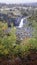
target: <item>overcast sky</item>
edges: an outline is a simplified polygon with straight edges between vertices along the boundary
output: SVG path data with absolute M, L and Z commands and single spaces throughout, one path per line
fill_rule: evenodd
M 26 3 L 37 2 L 37 0 L 0 0 L 1 3 L 12 3 L 10 4 L 15 3 Z

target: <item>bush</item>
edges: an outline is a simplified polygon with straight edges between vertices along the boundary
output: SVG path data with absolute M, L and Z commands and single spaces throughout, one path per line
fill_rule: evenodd
M 1 34 L 0 39 L 0 54 L 6 55 L 11 53 L 9 52 L 13 52 L 11 51 L 13 48 L 15 44 L 16 46 L 16 38 L 15 31 L 14 27 L 10 29 L 10 33 L 9 34 L 11 35 L 7 36 L 6 33 L 4 36 L 4 31 L 2 29 L 3 26 L 1 26 L 0 29 L 1 32 L 0 33 Z M 3 34 L 3 38 L 2 36 Z M 1 23 L 1 25 L 2 25 L 2 24 Z M 5 25 L 5 24 L 4 23 L 4 25 Z M 2 31 L 3 31 L 3 32 L 2 33 Z

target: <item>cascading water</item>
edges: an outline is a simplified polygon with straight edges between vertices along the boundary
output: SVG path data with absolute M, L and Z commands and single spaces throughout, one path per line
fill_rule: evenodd
M 18 27 L 18 28 L 22 28 L 23 26 L 23 22 L 25 19 L 25 25 L 27 21 L 27 18 L 29 18 L 29 16 L 22 18 Z
M 20 23 L 18 27 L 21 28 L 23 27 L 23 20 L 25 19 L 22 18 Z

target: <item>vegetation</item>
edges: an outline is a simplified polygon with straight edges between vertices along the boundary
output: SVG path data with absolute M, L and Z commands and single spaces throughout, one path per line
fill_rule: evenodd
M 29 54 L 33 54 L 30 52 L 37 53 L 37 22 L 35 20 L 33 20 L 31 18 L 29 19 L 32 24 L 32 26 L 34 30 L 33 34 L 32 34 L 33 35 L 32 38 L 28 38 L 28 37 L 24 39 L 22 41 L 21 40 L 17 39 L 15 32 L 16 33 L 16 28 L 13 26 L 13 24 L 11 24 L 12 27 L 11 28 L 8 28 L 7 23 L 6 22 L 2 22 L 0 21 L 0 62 L 1 62 L 1 65 L 3 64 L 3 65 L 6 65 L 9 64 L 9 65 L 17 65 L 18 62 L 18 65 L 20 64 L 20 65 L 22 65 L 22 61 L 24 64 L 23 65 L 27 64 L 27 62 L 25 63 L 24 61 L 26 61 L 29 60 L 30 63 L 30 57 Z M 33 61 L 34 59 L 32 59 Z M 12 64 L 13 62 L 14 64 Z M 8 31 L 10 31 L 8 32 Z M 35 54 L 34 55 L 35 56 Z M 4 60 L 4 59 L 6 59 Z M 22 60 L 20 61 L 20 60 Z M 23 61 L 23 60 L 25 60 Z M 11 63 L 11 64 L 10 64 Z
M 34 31 L 33 32 L 33 37 L 36 38 L 37 38 L 37 16 L 34 15 L 27 20 L 30 21 L 31 23 L 31 25 Z
M 9 31 L 8 35 L 6 34 L 5 34 L 4 30 L 7 30 L 8 27 L 6 27 L 6 23 L 4 24 L 5 23 L 0 23 L 0 56 L 1 54 L 5 55 L 10 53 L 15 44 L 16 40 L 15 29 L 14 28 L 10 29 L 11 31 L 10 33 Z M 4 25 L 5 25 L 5 26 L 4 27 Z
M 0 56 L 3 55 L 18 56 L 23 57 L 30 52 L 30 49 L 34 49 L 37 50 L 37 38 L 35 37 L 36 38 L 32 37 L 34 38 L 29 38 L 22 40 L 24 41 L 19 42 L 21 44 L 18 44 L 18 41 L 16 44 L 16 40 L 17 42 L 16 38 L 17 40 L 15 33 L 16 30 L 15 27 L 14 28 L 12 24 L 12 28 L 11 28 L 9 33 L 7 34 L 3 31 L 8 29 L 7 24 L 8 23 L 4 23 L 0 22 Z M 35 22 L 35 27 L 33 28 L 36 28 L 36 24 L 37 25 Z M 33 25 L 34 27 L 34 23 Z

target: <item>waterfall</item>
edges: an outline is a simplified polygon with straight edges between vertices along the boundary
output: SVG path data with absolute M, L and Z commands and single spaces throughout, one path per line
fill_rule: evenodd
M 22 18 L 20 23 L 18 27 L 18 28 L 22 28 L 23 26 L 23 21 L 32 16 L 28 16 L 23 18 Z
M 23 21 L 24 19 L 22 17 L 20 24 L 19 23 L 19 28 L 22 28 L 23 26 Z

